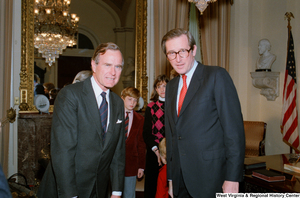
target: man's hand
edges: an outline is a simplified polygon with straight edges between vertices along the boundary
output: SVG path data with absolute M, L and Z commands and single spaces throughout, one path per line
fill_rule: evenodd
M 173 192 L 172 181 L 169 181 L 169 187 L 168 194 L 169 194 L 171 198 L 173 198 Z
M 121 196 L 111 195 L 111 198 L 121 198 Z
M 161 166 L 162 166 L 160 155 L 160 153 L 158 149 L 155 151 L 154 151 L 157 157 L 158 161 L 158 165 Z
M 224 181 L 222 188 L 223 189 L 223 193 L 238 193 L 239 191 L 239 182 L 228 181 Z
M 138 173 L 137 176 L 138 178 L 142 178 L 144 174 L 144 173 L 143 169 L 138 169 Z

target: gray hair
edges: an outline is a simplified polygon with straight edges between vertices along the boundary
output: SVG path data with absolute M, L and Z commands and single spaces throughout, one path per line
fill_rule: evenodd
M 90 70 L 83 70 L 79 72 L 78 72 L 73 81 L 72 84 L 83 81 L 92 75 L 92 71 Z

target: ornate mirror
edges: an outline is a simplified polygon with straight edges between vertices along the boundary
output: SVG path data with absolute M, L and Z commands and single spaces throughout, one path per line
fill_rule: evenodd
M 22 0 L 22 30 L 21 34 L 22 38 L 21 49 L 21 60 L 20 83 L 20 103 L 19 110 L 20 108 L 20 113 L 25 112 L 38 112 L 37 108 L 34 105 L 34 82 L 33 78 L 34 74 L 34 0 Z M 148 92 L 147 87 L 147 82 L 146 53 L 146 39 L 147 35 L 146 31 L 147 23 L 147 0 L 135 0 L 136 13 L 135 30 L 135 59 L 134 63 L 135 67 L 135 74 L 134 81 L 135 87 L 139 89 L 141 93 L 142 98 L 147 102 L 147 96 Z M 53 106 L 50 106 L 49 112 L 53 111 Z

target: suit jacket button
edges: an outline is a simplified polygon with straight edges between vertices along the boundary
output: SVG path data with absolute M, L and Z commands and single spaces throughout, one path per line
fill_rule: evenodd
M 180 141 L 182 139 L 180 135 L 178 138 Z

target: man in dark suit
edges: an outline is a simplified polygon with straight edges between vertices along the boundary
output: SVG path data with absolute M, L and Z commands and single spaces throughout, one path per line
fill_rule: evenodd
M 210 198 L 215 197 L 215 193 L 219 192 L 230 193 L 237 193 L 239 188 L 239 183 L 242 179 L 245 144 L 243 121 L 240 105 L 237 93 L 233 83 L 229 75 L 225 69 L 215 66 L 206 66 L 194 60 L 197 48 L 194 38 L 189 32 L 182 29 L 175 29 L 168 32 L 162 39 L 162 48 L 172 66 L 180 75 L 171 80 L 167 85 L 166 91 L 165 114 L 166 139 L 167 143 L 167 171 L 169 181 L 172 181 L 174 197 L 185 198 L 189 197 L 206 198 Z
M 0 197 L 3 198 L 11 198 L 12 196 L 7 180 L 3 172 L 3 170 L 1 164 L 0 165 Z
M 123 100 L 110 90 L 119 80 L 123 65 L 123 58 L 118 46 L 112 43 L 105 43 L 98 46 L 92 58 L 92 66 L 93 76 L 83 81 L 64 87 L 58 94 L 54 108 L 51 133 L 51 162 L 48 166 L 40 186 L 38 193 L 38 197 L 43 198 L 52 198 L 57 197 L 70 198 L 74 197 L 85 198 L 106 198 L 107 188 L 110 180 L 111 181 L 112 197 L 121 197 L 124 179 L 125 157 L 125 146 L 124 109 Z

